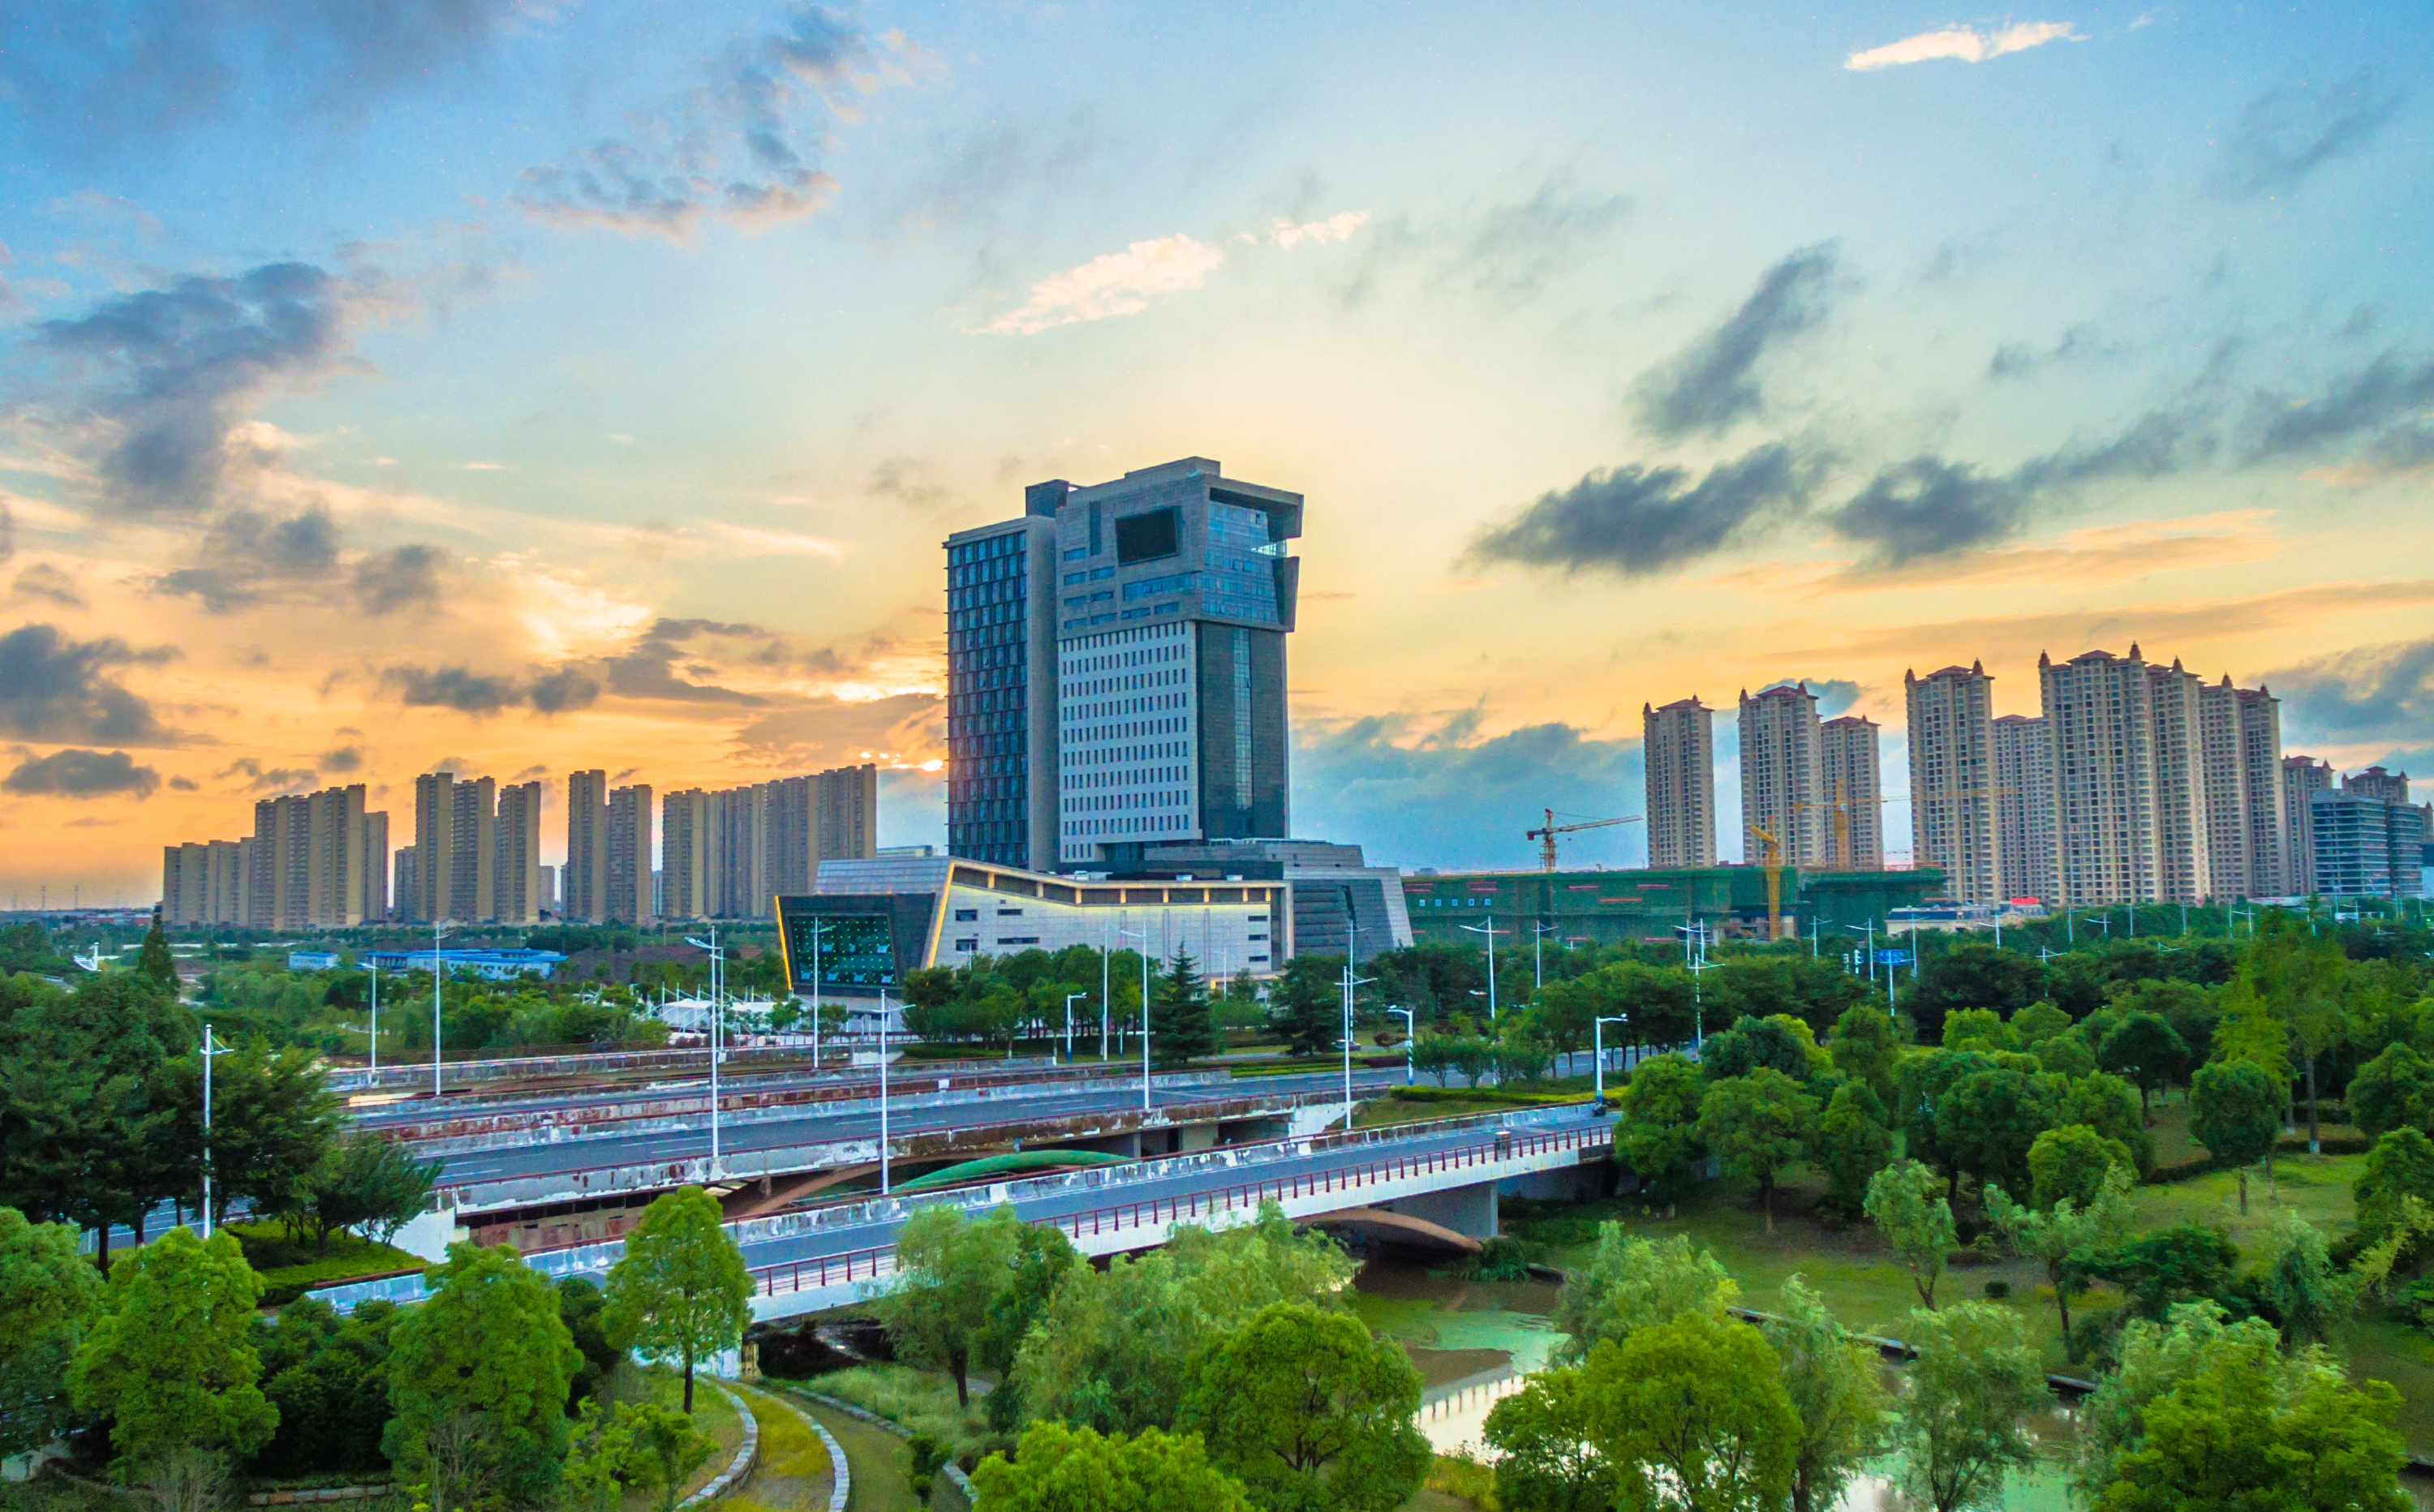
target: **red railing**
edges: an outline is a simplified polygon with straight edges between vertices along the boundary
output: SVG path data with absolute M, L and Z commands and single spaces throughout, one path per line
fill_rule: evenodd
M 1414 1155 L 1393 1157 L 1332 1170 L 1294 1174 L 1170 1198 L 1145 1199 L 1045 1219 L 1075 1240 L 1191 1221 L 1275 1200 L 1281 1202 L 1552 1152 L 1603 1146 L 1612 1142 L 1610 1126 L 1521 1136 Z M 756 1291 L 768 1296 L 880 1277 L 894 1271 L 894 1248 L 888 1245 L 754 1269 Z

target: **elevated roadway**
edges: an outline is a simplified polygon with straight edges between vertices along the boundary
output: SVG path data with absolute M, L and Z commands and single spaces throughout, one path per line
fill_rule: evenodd
M 888 1198 L 728 1224 L 754 1274 L 756 1319 L 770 1320 L 829 1310 L 880 1295 L 895 1283 L 894 1236 L 912 1212 L 945 1203 L 976 1215 L 1005 1203 L 1026 1221 L 1055 1224 L 1085 1255 L 1103 1255 L 1159 1246 L 1182 1224 L 1223 1229 L 1255 1220 L 1264 1201 L 1300 1221 L 1380 1210 L 1474 1239 L 1494 1235 L 1496 1186 L 1519 1179 L 1553 1180 L 1609 1156 L 1613 1125 L 1583 1105 L 1267 1143 L 917 1198 Z M 548 1274 L 599 1277 L 622 1255 L 622 1243 L 613 1241 L 531 1253 L 526 1262 Z M 408 1301 L 422 1294 L 419 1274 L 334 1288 L 318 1294 L 342 1308 L 375 1296 Z

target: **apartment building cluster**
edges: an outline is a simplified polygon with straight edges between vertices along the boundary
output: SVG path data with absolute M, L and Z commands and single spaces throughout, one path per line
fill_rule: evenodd
M 573 773 L 566 783 L 566 860 L 559 866 L 543 862 L 543 784 L 435 772 L 414 781 L 413 841 L 391 850 L 387 812 L 366 812 L 363 784 L 259 802 L 252 837 L 164 847 L 163 922 L 180 926 L 238 926 L 283 931 L 340 927 L 378 921 L 533 925 L 547 916 L 576 922 L 647 925 L 663 918 L 771 917 L 777 892 L 812 892 L 820 859 L 867 858 L 877 854 L 877 767 L 866 764 L 721 790 L 688 790 L 668 794 L 656 811 L 650 785 L 613 786 L 604 769 Z
M 163 922 L 178 927 L 241 926 L 283 931 L 351 926 L 387 915 L 388 814 L 366 809 L 367 788 L 359 784 L 258 801 L 255 807 L 253 835 L 237 839 L 191 842 L 164 846 L 163 892 Z
M 2248 688 L 2146 660 L 2134 643 L 2126 656 L 2095 650 L 2062 663 L 2039 657 L 2039 714 L 1997 714 L 1992 677 L 1979 662 L 1905 677 L 1913 864 L 1940 869 L 1948 896 L 1970 905 L 2030 898 L 2066 907 L 2293 896 L 2418 895 L 2421 854 L 2434 833 L 2426 806 L 2409 804 L 2406 774 L 2372 768 L 2340 781 L 2323 761 L 2283 752 L 2277 701 L 2266 688 Z M 1805 868 L 1868 871 L 1883 867 L 1877 726 L 1860 716 L 1823 721 L 1806 685 L 1788 685 L 1740 697 L 1740 776 L 1747 857 L 1764 858 L 1770 836 L 1781 861 Z M 1643 709 L 1648 840 L 1652 868 L 1701 867 L 1717 864 L 1712 711 L 1694 698 Z
M 1943 869 L 1949 896 L 1969 904 L 2031 897 L 2067 908 L 2134 902 L 2194 903 L 2302 895 L 2415 895 L 2425 812 L 2407 804 L 2405 776 L 2380 785 L 2368 773 L 2337 790 L 2323 763 L 2283 753 L 2277 701 L 2267 688 L 2237 688 L 2227 675 L 2211 683 L 2181 665 L 2148 662 L 2134 642 L 2125 656 L 2097 649 L 2062 662 L 2039 656 L 2038 715 L 1995 714 L 1994 681 L 1980 663 L 1904 677 L 1910 722 L 1911 802 L 1916 863 Z M 2319 802 L 2331 806 L 2336 817 L 2318 824 Z
M 1820 720 L 1816 696 L 1802 683 L 1740 694 L 1739 707 L 1740 770 L 1742 819 L 1750 858 L 1764 858 L 1771 837 L 1775 856 L 1786 865 L 1826 871 L 1878 871 L 1884 868 L 1878 725 L 1862 715 Z M 1695 696 L 1658 707 L 1643 705 L 1647 828 L 1650 866 L 1660 869 L 1713 867 L 1718 863 L 1712 710 Z

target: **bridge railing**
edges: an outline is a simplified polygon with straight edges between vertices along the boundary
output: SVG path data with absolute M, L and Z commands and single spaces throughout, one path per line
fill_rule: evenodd
M 1054 1227 L 1074 1240 L 1187 1223 L 1256 1207 L 1268 1200 L 1283 1202 L 1509 1162 L 1561 1151 L 1602 1147 L 1612 1143 L 1611 1126 L 1533 1133 L 1519 1131 L 1483 1143 L 1388 1158 L 1327 1171 L 1290 1174 L 1234 1184 L 1208 1191 L 1113 1204 L 1079 1213 L 1035 1220 Z M 751 1272 L 758 1294 L 771 1296 L 883 1278 L 897 1271 L 895 1248 L 887 1245 L 756 1268 Z

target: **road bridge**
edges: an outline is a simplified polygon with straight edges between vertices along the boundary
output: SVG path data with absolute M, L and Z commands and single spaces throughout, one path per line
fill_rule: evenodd
M 912 1212 L 945 1203 L 977 1215 L 1003 1203 L 1027 1221 L 1055 1224 L 1084 1254 L 1097 1256 L 1157 1247 L 1183 1224 L 1221 1230 L 1256 1220 L 1263 1203 L 1275 1201 L 1288 1217 L 1306 1220 L 1372 1209 L 1411 1216 L 1475 1240 L 1494 1235 L 1495 1193 L 1500 1182 L 1562 1182 L 1611 1153 L 1611 1122 L 1577 1106 L 1264 1143 L 916 1198 L 896 1198 L 732 1222 L 728 1227 L 753 1270 L 755 1319 L 775 1321 L 866 1300 L 895 1284 L 894 1235 Z M 613 1241 L 532 1253 L 526 1263 L 553 1276 L 602 1276 L 623 1252 Z M 343 1310 L 372 1297 L 412 1301 L 422 1294 L 417 1274 L 327 1289 L 317 1294 Z

